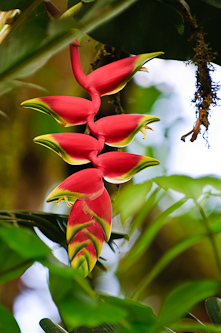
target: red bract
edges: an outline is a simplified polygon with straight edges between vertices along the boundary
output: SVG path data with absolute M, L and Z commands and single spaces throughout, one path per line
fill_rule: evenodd
M 86 76 L 83 71 L 81 67 L 79 52 L 79 44 L 76 40 L 70 47 L 71 59 L 73 72 L 78 83 L 86 90 L 91 94 L 96 93 L 100 95 L 100 96 L 113 94 L 121 90 L 139 69 L 149 60 L 163 53 L 162 52 L 148 53 L 125 58 L 103 66 L 93 71 L 93 72 Z
M 99 146 L 99 141 L 89 135 L 76 133 L 57 133 L 44 135 L 39 136 L 34 139 L 35 142 L 47 147 L 55 152 L 60 156 L 61 156 L 63 160 L 70 164 L 74 165 L 78 165 L 85 164 L 91 162 L 92 156 L 96 156 L 100 151 Z
M 110 152 L 102 154 L 93 159 L 93 164 L 101 171 L 103 175 L 105 180 L 112 183 L 122 183 L 127 181 L 131 179 L 135 174 L 144 169 L 151 166 L 157 165 L 160 163 L 156 159 L 146 156 L 132 154 L 125 152 L 120 152 Z
M 103 192 L 97 199 L 90 201 L 77 200 L 70 212 L 67 229 L 67 235 L 68 249 L 70 261 L 73 268 L 79 268 L 85 277 L 95 266 L 98 256 L 99 258 L 105 239 L 107 242 L 110 236 L 112 210 L 110 198 L 105 188 Z
M 95 109 L 94 104 L 90 101 L 86 99 L 77 97 L 65 96 L 49 96 L 47 97 L 43 97 L 31 99 L 21 103 L 21 106 L 33 108 L 34 109 L 49 115 L 53 117 L 58 123 L 65 127 L 82 124 L 85 124 L 89 118 L 94 116 L 97 112 L 99 108 Z
M 162 53 L 150 53 L 148 54 L 144 54 L 126 58 L 119 60 L 101 67 L 95 70 L 87 76 L 87 85 L 86 89 L 90 92 L 91 91 L 95 91 L 101 96 L 108 95 L 116 93 L 124 88 L 127 83 L 133 76 L 142 66 L 144 64 L 149 60 L 157 56 Z
M 63 126 L 69 126 L 81 124 L 86 124 L 96 139 L 86 134 L 70 133 L 57 133 L 38 136 L 34 141 L 47 147 L 55 152 L 70 164 L 83 164 L 91 162 L 95 167 L 77 172 L 68 177 L 49 194 L 47 202 L 64 199 L 72 208 L 68 220 L 66 239 L 67 238 L 69 257 L 72 267 L 81 271 L 84 277 L 92 271 L 101 252 L 104 241 L 108 241 L 110 237 L 112 211 L 110 198 L 103 184 L 103 178 L 112 183 L 122 183 L 128 181 L 138 172 L 150 166 L 160 164 L 155 158 L 116 151 L 98 155 L 102 150 L 105 143 L 110 146 L 121 147 L 128 145 L 140 130 L 146 136 L 146 129 L 149 129 L 148 125 L 159 120 L 156 116 L 147 115 L 125 114 L 106 117 L 94 122 L 94 117 L 97 113 L 101 103 L 100 96 L 116 93 L 123 88 L 141 66 L 147 61 L 161 53 L 161 52 L 139 55 L 119 60 L 99 68 L 86 76 L 81 67 L 78 40 L 70 45 L 71 61 L 74 75 L 79 84 L 90 94 L 92 100 L 68 96 L 53 96 L 36 98 L 23 102 L 22 106 L 29 107 L 50 115 Z M 73 208 L 71 202 L 75 202 Z
M 51 192 L 47 198 L 47 202 L 65 199 L 63 200 L 68 201 L 74 202 L 78 199 L 84 199 L 82 200 L 88 199 L 93 200 L 99 196 L 103 193 L 104 187 L 102 179 L 102 172 L 97 169 L 93 169 L 85 169 L 73 174 L 67 178 Z
M 159 121 L 159 118 L 154 116 L 148 115 L 123 114 L 120 115 L 115 115 L 109 116 L 102 118 L 95 122 L 91 121 L 88 124 L 89 127 L 93 135 L 97 137 L 102 137 L 107 145 L 117 147 L 123 147 L 129 144 L 133 139 L 136 134 L 140 131 L 144 134 L 145 139 L 145 133 L 147 128 L 150 128 L 146 125 L 154 122 Z

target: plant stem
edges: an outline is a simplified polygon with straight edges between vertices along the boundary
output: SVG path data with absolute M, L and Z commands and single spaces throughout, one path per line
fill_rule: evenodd
M 62 14 L 58 8 L 52 3 L 49 1 L 44 1 L 44 3 L 45 7 L 48 12 L 49 13 L 50 13 L 53 18 L 57 18 L 61 16 Z
M 210 226 L 209 221 L 201 205 L 195 200 L 196 207 L 197 207 L 202 217 L 205 227 L 207 233 L 211 243 L 212 249 L 214 254 L 214 258 L 216 263 L 217 269 L 219 276 L 220 280 L 221 278 L 221 267 L 219 255 L 217 247 L 215 240 L 215 238 L 214 234 L 211 230 Z

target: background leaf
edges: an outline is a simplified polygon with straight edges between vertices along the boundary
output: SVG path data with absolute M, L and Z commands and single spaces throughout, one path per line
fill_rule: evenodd
M 26 259 L 36 259 L 47 256 L 51 252 L 50 248 L 47 247 L 45 243 L 38 238 L 36 234 L 29 230 L 24 228 L 2 227 L 0 227 L 0 238 L 8 244 L 10 248 L 19 254 Z
M 45 263 L 49 270 L 49 284 L 52 297 L 58 308 L 66 327 L 71 331 L 76 328 L 87 324 L 88 327 L 92 327 L 97 326 L 106 322 L 114 324 L 126 316 L 127 312 L 123 308 L 106 303 L 100 301 L 88 283 L 87 280 L 83 279 L 78 271 L 66 266 L 60 264 L 56 267 L 49 264 Z M 85 322 L 85 317 L 88 320 Z
M 213 324 L 217 326 L 221 326 L 221 301 L 219 298 L 215 297 L 214 297 L 206 300 L 206 306 L 207 312 Z
M 183 30 L 183 17 L 177 12 L 176 1 L 139 0 L 133 6 L 129 8 L 120 15 L 114 19 L 102 26 L 102 29 L 97 29 L 91 34 L 93 38 L 102 42 L 116 47 L 130 53 L 135 54 L 157 51 L 164 51 L 164 58 L 178 60 L 189 60 L 193 55 L 193 45 L 188 41 L 190 37 L 189 25 L 186 22 Z M 202 27 L 203 31 L 207 33 L 205 37 L 206 42 L 210 44 L 214 52 L 219 52 L 215 62 L 221 65 L 221 43 L 218 32 L 219 30 L 220 10 L 216 9 L 221 5 L 214 7 L 200 0 L 187 0 L 192 15 L 196 17 L 198 24 Z M 214 0 L 212 3 L 217 5 L 218 0 Z
M 160 312 L 159 317 L 160 322 L 164 325 L 168 325 L 173 322 L 177 321 L 179 319 L 192 309 L 194 305 L 208 297 L 212 296 L 218 292 L 219 286 L 219 282 L 214 280 L 202 280 L 200 281 L 194 281 L 181 285 L 171 292 L 165 301 Z
M 106 324 L 104 324 L 93 328 L 81 327 L 75 330 L 75 333 L 112 333 L 116 332 L 116 329 L 114 325 Z
M 15 319 L 11 313 L 5 308 L 0 304 L 0 331 L 6 333 L 21 333 L 21 332 L 17 323 Z
M 33 231 L 24 228 L 12 227 L 0 226 L 0 249 L 1 253 L 0 262 L 0 281 L 2 282 L 9 281 L 23 274 L 26 269 L 32 265 L 34 261 L 45 258 L 51 251 L 38 237 Z M 4 259 L 7 258 L 7 260 Z
M 216 190 L 221 191 L 221 179 L 217 177 L 211 177 L 213 176 L 207 177 L 191 178 L 191 177 L 179 175 L 174 175 L 166 177 L 164 176 L 155 178 L 154 181 L 157 185 L 161 187 L 165 190 L 171 189 L 172 190 L 182 193 L 189 198 L 192 198 L 196 200 L 200 197 L 203 193 L 204 188 L 209 185 L 210 186 L 215 188 Z

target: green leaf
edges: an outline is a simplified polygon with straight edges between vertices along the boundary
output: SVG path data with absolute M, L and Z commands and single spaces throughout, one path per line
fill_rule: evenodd
M 75 328 L 87 325 L 89 327 L 95 327 L 105 322 L 114 324 L 126 316 L 127 312 L 122 308 L 100 301 L 95 293 L 90 286 L 87 280 L 82 278 L 79 271 L 73 269 L 60 263 L 54 264 L 50 264 L 48 261 L 44 263 L 49 269 L 49 285 L 52 297 L 58 308 L 65 325 L 69 331 L 73 331 Z M 85 317 L 88 320 L 85 322 Z
M 203 332 L 208 333 L 215 332 L 219 333 L 221 332 L 221 328 L 216 328 L 218 327 L 208 324 L 203 325 L 197 324 L 187 324 L 183 323 L 185 324 L 175 324 L 171 326 L 174 330 L 178 331 L 187 332 L 193 331 L 194 332 Z
M 5 242 L 7 242 L 8 246 L 14 251 L 20 255 L 25 259 L 31 259 L 36 260 L 43 257 L 47 256 L 51 252 L 50 248 L 46 246 L 46 244 L 37 237 L 37 235 L 30 230 L 24 228 L 6 227 L 2 227 L 4 226 L 0 227 L 0 238 Z
M 137 299 L 139 299 L 142 295 L 142 294 L 145 289 L 150 283 L 170 262 L 180 254 L 189 248 L 197 243 L 204 237 L 205 237 L 205 234 L 198 234 L 200 235 L 196 235 L 189 237 L 185 238 L 181 241 L 180 241 L 176 244 L 164 254 L 162 258 L 160 259 L 149 273 L 140 283 L 137 287 L 133 294 L 134 296 L 135 294 Z
M 46 89 L 36 84 L 29 83 L 16 80 L 6 80 L 8 81 L 4 81 L 0 82 L 0 96 L 6 93 L 15 88 L 22 87 L 30 88 L 34 88 L 45 92 L 46 90 Z
M 107 324 L 100 325 L 96 327 L 93 328 L 81 327 L 75 330 L 75 333 L 113 333 L 117 332 L 115 327 L 116 326 L 105 323 Z
M 221 299 L 217 298 L 218 297 L 214 297 L 206 300 L 206 309 L 209 316 L 213 324 L 217 326 L 221 326 Z
M 5 308 L 0 304 L 0 332 L 9 333 L 21 333 L 21 332 L 17 323 L 15 319 L 11 313 Z
M 41 320 L 39 324 L 40 324 L 41 328 L 47 333 L 68 333 L 67 331 L 62 328 L 62 327 L 55 323 L 51 320 L 47 318 L 45 318 Z
M 127 256 L 127 261 L 125 264 L 127 268 L 127 269 L 133 265 L 135 261 L 137 261 L 142 255 L 149 247 L 157 234 L 163 226 L 166 220 L 170 214 L 171 214 L 179 208 L 185 203 L 187 199 L 183 198 L 175 203 L 167 209 L 160 214 L 159 216 L 154 219 L 151 224 L 141 235 L 135 244 L 131 249 L 128 255 Z M 147 202 L 146 206 L 147 204 L 148 206 L 148 200 Z
M 211 280 L 202 280 L 191 282 L 186 283 L 178 287 L 171 292 L 163 304 L 162 308 L 159 315 L 159 319 L 162 325 L 168 325 L 178 320 L 193 308 L 196 304 L 217 293 L 220 287 L 220 283 L 215 280 Z
M 102 295 L 101 297 L 106 303 L 123 308 L 127 311 L 127 315 L 125 319 L 130 325 L 141 324 L 145 325 L 146 329 L 145 333 L 146 332 L 147 332 L 149 327 L 150 328 L 157 324 L 157 321 L 156 317 L 153 313 L 152 309 L 149 307 L 133 300 L 114 297 L 112 296 Z
M 34 261 L 31 259 L 25 259 L 20 255 L 14 251 L 9 247 L 7 243 L 2 240 L 0 242 L 0 250 L 1 254 L 0 259 L 0 283 L 12 280 L 22 275 L 26 269 L 32 265 Z
M 124 224 L 128 217 L 134 216 L 140 209 L 142 205 L 145 201 L 146 200 L 146 196 L 149 192 L 151 189 L 152 185 L 152 181 L 149 181 L 142 184 L 130 184 L 123 188 L 118 195 L 114 204 L 114 209 L 121 213 L 121 220 Z
M 157 88 L 153 86 L 146 88 L 141 87 L 137 85 L 133 85 L 131 88 L 129 93 L 130 97 L 130 103 L 128 104 L 127 111 L 129 113 L 134 113 L 134 110 L 138 110 L 136 112 L 140 114 L 149 114 L 153 106 L 153 105 L 162 94 Z
M 23 274 L 26 269 L 32 265 L 35 260 L 46 258 L 47 255 L 51 253 L 51 251 L 38 237 L 33 231 L 24 228 L 14 227 L 0 226 L 0 250 L 1 254 L 0 259 L 0 281 L 3 282 L 11 280 L 18 277 Z
M 197 178 L 192 178 L 187 176 L 181 175 L 173 175 L 169 176 L 166 176 L 158 177 L 152 180 L 159 186 L 166 190 L 166 191 L 170 189 L 181 193 L 185 195 L 186 197 L 195 199 L 196 201 L 204 192 L 205 187 L 208 186 L 212 187 L 221 192 L 221 179 L 217 177 L 209 176 Z

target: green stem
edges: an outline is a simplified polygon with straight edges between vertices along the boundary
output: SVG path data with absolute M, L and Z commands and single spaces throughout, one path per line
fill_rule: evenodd
M 221 267 L 219 255 L 218 250 L 215 239 L 215 236 L 210 227 L 209 221 L 201 205 L 195 200 L 196 207 L 197 207 L 202 217 L 202 219 L 204 223 L 206 231 L 211 243 L 212 249 L 214 254 L 214 258 L 216 263 L 217 269 L 219 276 L 220 280 L 221 278 Z
M 84 3 L 80 2 L 78 3 L 72 7 L 68 9 L 65 13 L 62 14 L 62 18 L 71 17 L 72 17 L 78 13 L 81 8 L 82 8 L 83 4 Z
M 12 32 L 18 28 L 18 27 L 31 13 L 43 0 L 35 0 L 24 10 L 23 10 L 19 16 L 15 18 L 15 19 L 8 27 L 1 36 L 0 41 L 1 44 Z

